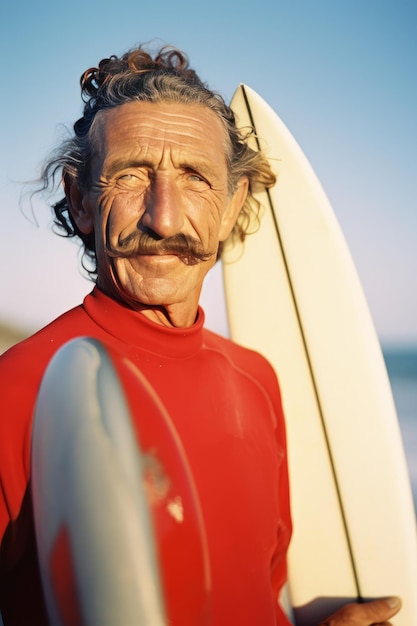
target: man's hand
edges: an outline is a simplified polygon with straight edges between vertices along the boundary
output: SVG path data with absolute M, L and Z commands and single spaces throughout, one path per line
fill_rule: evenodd
M 370 626 L 374 625 L 387 626 L 390 624 L 387 620 L 394 616 L 399 610 L 401 606 L 401 602 L 399 598 L 393 597 L 359 604 L 355 603 L 349 604 L 339 610 L 321 623 L 320 626 Z

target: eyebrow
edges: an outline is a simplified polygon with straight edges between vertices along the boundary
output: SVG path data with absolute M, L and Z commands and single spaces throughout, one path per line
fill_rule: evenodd
M 143 168 L 143 167 L 153 169 L 153 164 L 145 159 L 118 159 L 115 161 L 110 163 L 105 172 L 107 176 L 112 176 L 118 172 L 125 169 L 134 168 Z
M 194 171 L 200 173 L 205 176 L 210 177 L 215 175 L 213 168 L 208 164 L 203 162 L 195 161 L 194 162 L 190 161 L 185 161 L 180 164 L 181 169 Z
M 115 161 L 110 163 L 105 172 L 106 176 L 112 177 L 119 171 L 131 168 L 148 168 L 154 170 L 155 164 L 146 159 L 118 159 Z M 178 169 L 189 170 L 197 172 L 208 178 L 215 176 L 214 168 L 202 161 L 192 161 L 188 160 L 179 163 Z

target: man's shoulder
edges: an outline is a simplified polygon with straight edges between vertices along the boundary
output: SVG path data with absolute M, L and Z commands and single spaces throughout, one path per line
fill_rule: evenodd
M 235 367 L 244 371 L 256 378 L 266 380 L 272 384 L 276 384 L 276 376 L 275 371 L 267 359 L 260 353 L 252 349 L 236 343 L 230 339 L 221 335 L 217 334 L 210 330 L 204 329 L 204 344 L 206 349 L 215 351 L 224 355 L 224 357 L 231 361 Z
M 58 348 L 73 337 L 77 335 L 77 330 L 79 323 L 85 315 L 82 310 L 82 307 L 76 307 L 62 315 L 44 327 L 33 334 L 12 346 L 0 356 L 0 377 L 13 373 L 19 373 L 19 375 L 24 375 L 31 371 L 44 368 L 45 361 L 48 361 Z
M 208 329 L 204 327 L 204 343 L 206 347 L 214 349 L 219 349 L 224 351 L 239 358 L 269 362 L 260 353 L 255 350 L 237 343 L 225 336 Z

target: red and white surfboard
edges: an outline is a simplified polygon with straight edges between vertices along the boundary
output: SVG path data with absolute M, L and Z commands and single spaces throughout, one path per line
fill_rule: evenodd
M 67 343 L 53 358 L 44 376 L 35 411 L 32 450 L 32 485 L 36 532 L 42 579 L 50 622 L 59 626 L 124 624 L 192 626 L 210 624 L 210 573 L 204 528 L 198 498 L 186 457 L 169 416 L 152 387 L 131 362 L 117 355 L 94 339 L 80 338 Z

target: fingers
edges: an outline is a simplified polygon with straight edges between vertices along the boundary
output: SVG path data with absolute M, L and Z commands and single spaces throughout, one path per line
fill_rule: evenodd
M 356 603 L 348 604 L 321 623 L 320 626 L 369 626 L 377 624 L 381 626 L 389 626 L 388 620 L 398 612 L 401 606 L 400 598 L 394 597 L 377 600 L 360 604 Z

